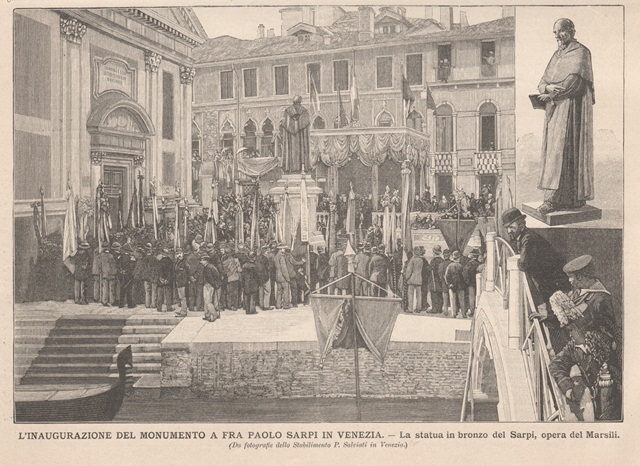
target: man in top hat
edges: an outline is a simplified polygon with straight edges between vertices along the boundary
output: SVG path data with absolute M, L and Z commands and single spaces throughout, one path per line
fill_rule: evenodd
M 445 271 L 445 281 L 451 293 L 451 317 L 456 318 L 459 312 L 463 319 L 466 315 L 465 302 L 466 282 L 463 275 L 463 267 L 460 261 L 461 257 L 461 253 L 456 249 L 451 255 L 452 261 L 447 267 Z
M 180 302 L 180 311 L 176 312 L 176 317 L 185 317 L 187 314 L 187 302 L 186 289 L 190 282 L 191 272 L 188 261 L 184 257 L 184 253 L 182 249 L 178 247 L 175 251 L 174 276 L 175 284 Z
M 173 311 L 172 302 L 174 279 L 174 265 L 172 260 L 169 255 L 169 250 L 165 248 L 162 251 L 158 266 L 158 280 L 157 287 L 156 308 L 158 312 L 163 312 L 162 309 L 163 301 L 166 305 L 166 312 L 170 312 Z
M 451 258 L 451 252 L 449 249 L 445 249 L 442 253 L 443 260 L 438 266 L 438 275 L 440 279 L 441 285 L 441 293 L 443 304 L 443 314 L 447 317 L 449 314 L 450 300 L 449 291 L 449 287 L 446 281 L 445 273 L 448 267 L 452 262 Z M 455 317 L 454 313 L 451 317 Z
M 429 278 L 428 285 L 431 297 L 432 305 L 431 313 L 442 313 L 443 300 L 442 293 L 442 281 L 439 275 L 439 266 L 443 260 L 441 256 L 442 252 L 442 249 L 440 245 L 435 245 L 432 250 L 434 256 L 431 262 L 429 269 L 428 278 Z
M 419 313 L 422 309 L 422 277 L 423 261 L 420 255 L 420 247 L 413 247 L 413 256 L 408 261 L 404 273 L 404 279 L 408 286 L 408 308 L 406 312 L 411 313 Z
M 278 245 L 278 251 L 274 258 L 276 273 L 276 309 L 291 309 L 291 295 L 290 282 L 295 277 L 290 277 L 285 253 L 286 245 L 282 243 Z
M 84 305 L 88 304 L 86 296 L 86 283 L 91 273 L 91 259 L 89 253 L 90 246 L 88 242 L 84 241 L 79 244 L 77 252 L 72 259 L 75 266 L 74 271 L 74 303 Z
M 619 331 L 614 316 L 611 295 L 597 277 L 591 255 L 583 255 L 567 263 L 563 268 L 573 289 L 568 296 L 571 303 L 568 308 L 559 300 L 552 298 L 552 308 L 561 324 L 569 330 L 570 339 L 566 346 L 552 359 L 549 369 L 559 387 L 580 419 L 580 412 L 574 408 L 583 400 L 584 394 L 590 395 L 594 401 L 595 420 L 620 420 L 620 364 L 616 352 Z M 571 368 L 577 364 L 582 380 L 572 380 Z
M 256 255 L 254 251 L 250 251 L 247 256 L 247 261 L 242 265 L 241 278 L 243 297 L 243 303 L 246 314 L 251 315 L 256 314 L 256 303 L 261 280 L 256 263 Z
M 466 316 L 471 316 L 474 314 L 476 305 L 476 276 L 479 270 L 480 265 L 479 258 L 480 253 L 477 248 L 473 248 L 469 254 L 469 259 L 463 267 L 463 275 L 467 289 L 467 296 L 469 305 L 469 309 Z
M 357 253 L 354 259 L 354 270 L 357 275 L 368 278 L 368 267 L 371 257 L 362 244 L 359 244 Z M 369 290 L 368 283 L 362 279 L 356 276 L 356 295 L 364 296 L 368 296 Z
M 566 290 L 570 288 L 567 278 L 563 271 L 563 258 L 548 241 L 538 234 L 526 228 L 526 217 L 518 208 L 510 208 L 502 213 L 502 222 L 508 233 L 515 253 L 520 255 L 518 262 L 519 269 L 525 272 L 536 308 L 543 314 L 550 314 L 547 308 L 549 298 L 556 290 Z M 558 352 L 566 343 L 566 337 L 561 342 L 563 332 L 559 332 L 557 327 L 550 325 L 549 330 L 552 335 L 552 344 Z

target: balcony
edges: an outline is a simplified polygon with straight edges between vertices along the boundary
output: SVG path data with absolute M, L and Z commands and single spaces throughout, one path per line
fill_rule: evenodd
M 494 150 L 492 151 L 481 151 L 474 153 L 474 171 L 476 175 L 493 174 L 502 174 L 502 152 Z
M 453 172 L 453 166 L 454 152 L 434 152 L 431 157 L 431 166 L 434 173 L 442 173 L 449 174 Z

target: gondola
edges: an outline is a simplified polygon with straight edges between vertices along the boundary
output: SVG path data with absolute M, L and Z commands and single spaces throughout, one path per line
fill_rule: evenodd
M 14 394 L 15 412 L 15 420 L 19 423 L 83 422 L 101 422 L 113 420 L 121 406 L 125 395 L 126 379 L 126 367 L 133 367 L 131 346 L 127 346 L 118 354 L 117 359 L 118 378 L 117 382 L 88 388 L 80 386 L 73 389 L 63 389 L 49 388 L 45 390 L 39 390 L 32 388 L 26 390 L 22 387 L 15 390 Z

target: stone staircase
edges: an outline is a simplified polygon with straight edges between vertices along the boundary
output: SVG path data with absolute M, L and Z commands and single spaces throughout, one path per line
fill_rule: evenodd
M 164 338 L 182 319 L 170 314 L 166 316 L 159 315 L 145 316 L 132 316 L 128 318 L 119 338 L 115 353 L 112 358 L 111 371 L 111 377 L 117 377 L 117 371 L 116 362 L 117 352 L 129 345 L 132 346 L 134 367 L 130 374 L 133 377 L 137 378 L 147 375 L 159 375 L 162 361 L 161 348 L 161 342 Z
M 31 315 L 24 315 L 15 319 L 14 328 L 14 383 L 16 386 L 20 384 L 21 380 L 44 345 L 50 331 L 54 327 L 59 316 L 56 314 L 41 313 Z
M 53 385 L 98 384 L 110 382 L 110 365 L 126 321 L 125 317 L 97 316 L 63 316 L 58 319 L 48 333 L 44 335 L 46 329 L 41 329 L 43 334 L 16 336 L 16 345 L 42 345 L 40 350 L 20 380 L 20 385 Z

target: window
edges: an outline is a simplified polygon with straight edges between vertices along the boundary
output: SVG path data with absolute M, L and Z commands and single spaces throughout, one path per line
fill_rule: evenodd
M 275 95 L 289 95 L 289 71 L 288 66 L 278 66 L 274 67 L 275 81 Z
M 422 131 L 422 127 L 423 119 L 420 113 L 419 114 L 416 110 L 412 110 L 408 116 L 407 118 L 407 122 L 406 126 L 413 129 L 417 131 Z
M 257 69 L 243 69 L 244 93 L 244 97 L 257 97 Z
M 447 105 L 441 105 L 435 110 L 436 120 L 436 152 L 453 152 L 453 114 L 451 107 Z
M 323 118 L 319 116 L 318 116 L 314 119 L 313 124 L 313 129 L 325 129 L 326 124 Z
M 17 14 L 14 14 L 14 68 L 15 78 L 14 82 L 15 110 L 17 114 L 50 120 L 51 92 L 51 32 L 49 26 Z
M 256 130 L 257 132 L 256 124 L 251 119 L 246 122 L 243 130 L 244 132 L 243 142 L 243 146 L 251 150 L 249 152 L 255 151 L 256 147 L 257 138 L 256 137 Z
M 334 91 L 343 90 L 349 89 L 349 64 L 348 60 L 341 60 L 333 62 L 334 70 Z
M 234 143 L 234 129 L 231 125 L 227 119 L 223 125 L 220 132 L 222 136 L 220 140 L 221 150 L 230 149 L 233 153 Z
M 392 72 L 393 64 L 392 57 L 377 57 L 377 88 L 388 88 L 392 87 Z
M 274 127 L 272 122 L 270 119 L 266 119 L 262 126 L 261 148 L 260 152 L 263 157 L 272 157 L 274 154 L 274 148 L 273 135 Z
M 174 153 L 170 152 L 163 152 L 163 160 L 162 175 L 163 185 L 168 186 L 173 186 L 175 182 L 175 157 Z
M 310 16 L 309 21 L 311 25 L 315 25 L 316 23 L 316 11 L 314 7 L 311 7 L 309 12 L 310 14 Z
M 448 82 L 450 75 L 452 63 L 451 48 L 451 44 L 439 44 L 438 47 L 438 80 L 442 82 Z
M 220 72 L 220 81 L 221 99 L 231 99 L 234 97 L 233 82 L 233 71 L 224 71 Z
M 162 138 L 172 140 L 174 137 L 174 88 L 173 75 L 163 70 L 163 104 L 162 127 Z
M 315 86 L 318 94 L 322 93 L 321 92 L 321 63 L 311 63 L 307 65 L 307 76 L 309 77 L 309 81 L 307 84 L 307 91 L 310 92 L 310 88 L 309 85 L 312 79 Z
M 406 78 L 410 85 L 423 85 L 423 77 L 422 54 L 411 54 L 406 56 Z
M 496 76 L 496 68 L 495 45 L 495 41 L 486 41 L 481 43 L 481 75 L 484 77 L 491 77 Z
M 383 26 L 382 29 L 382 33 L 385 34 L 391 34 L 396 33 L 396 26 Z
M 377 126 L 382 127 L 391 127 L 393 124 L 393 119 L 392 115 L 388 112 L 387 111 L 383 111 L 378 117 L 378 122 Z
M 494 104 L 490 102 L 485 102 L 480 108 L 480 151 L 493 151 L 497 149 L 496 126 L 496 116 L 497 110 Z
M 301 42 L 310 42 L 311 38 L 311 35 L 308 33 L 303 33 L 298 35 L 298 41 Z

